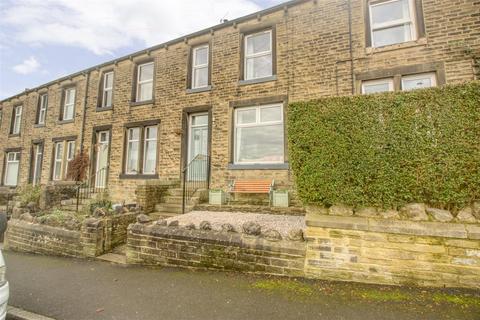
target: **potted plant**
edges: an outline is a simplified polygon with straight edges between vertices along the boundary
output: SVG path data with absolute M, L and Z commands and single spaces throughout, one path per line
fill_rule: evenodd
M 289 194 L 288 190 L 273 190 L 272 193 L 272 203 L 274 207 L 289 207 Z
M 222 205 L 226 203 L 226 196 L 224 191 L 220 189 L 210 189 L 209 192 L 209 204 L 214 205 Z

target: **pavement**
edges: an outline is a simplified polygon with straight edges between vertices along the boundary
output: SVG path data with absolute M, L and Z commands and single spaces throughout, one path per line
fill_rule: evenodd
M 83 260 L 24 254 L 4 251 L 7 267 L 7 277 L 10 283 L 10 305 L 38 314 L 60 320 L 126 319 L 130 320 L 169 319 L 275 319 L 364 320 L 375 319 L 416 320 L 469 319 L 480 320 L 480 291 L 406 288 L 335 282 L 302 280 L 259 276 L 229 272 L 195 271 L 185 269 L 136 267 L 118 265 L 96 260 Z

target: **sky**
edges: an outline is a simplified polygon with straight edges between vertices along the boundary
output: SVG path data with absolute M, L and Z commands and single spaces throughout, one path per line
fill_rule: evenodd
M 81 70 L 175 38 L 218 24 L 223 19 L 234 19 L 278 4 L 287 0 L 60 0 L 0 0 L 0 100 L 18 94 L 27 88 L 31 88 Z

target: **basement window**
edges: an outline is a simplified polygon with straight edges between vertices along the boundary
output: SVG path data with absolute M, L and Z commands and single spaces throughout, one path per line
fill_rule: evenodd
M 427 88 L 436 86 L 436 74 L 434 73 L 425 73 L 423 74 L 419 74 L 406 76 L 402 77 L 402 90 L 407 91 L 418 89 Z
M 370 94 L 384 92 L 394 91 L 394 85 L 393 78 L 385 78 L 387 79 L 382 79 L 366 81 L 362 82 L 362 94 Z

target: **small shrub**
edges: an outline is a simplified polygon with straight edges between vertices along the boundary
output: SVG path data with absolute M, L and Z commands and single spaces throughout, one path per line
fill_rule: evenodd
M 38 206 L 40 200 L 41 192 L 41 186 L 26 185 L 22 187 L 21 188 L 19 193 L 20 201 L 22 206 L 26 206 L 28 204 L 33 202 L 34 204 Z
M 90 203 L 88 207 L 88 211 L 90 215 L 94 212 L 96 208 L 102 208 L 108 211 L 112 211 L 112 202 L 108 193 L 109 192 L 104 191 L 98 195 L 96 199 L 91 202 Z
M 69 162 L 67 174 L 67 178 L 71 180 L 79 182 L 80 181 L 84 181 L 86 177 L 89 164 L 89 160 L 88 151 L 86 150 L 82 150 L 84 151 L 78 153 L 74 158 L 74 159 Z

